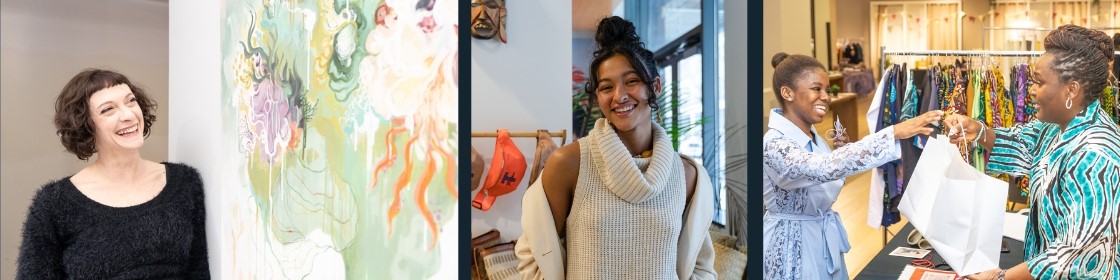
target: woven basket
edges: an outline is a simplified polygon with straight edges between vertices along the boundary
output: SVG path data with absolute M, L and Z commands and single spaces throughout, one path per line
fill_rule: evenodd
M 485 269 L 485 265 L 481 264 L 482 260 L 480 254 L 483 249 L 497 245 L 501 243 L 500 232 L 495 229 L 490 230 L 490 231 L 472 239 L 472 248 L 471 246 L 472 254 L 471 265 L 472 279 L 488 280 L 488 276 Z
M 510 242 L 498 245 L 482 250 L 480 254 L 483 260 L 486 272 L 490 280 L 514 280 L 521 279 L 517 268 L 519 261 L 514 252 L 515 242 Z
M 718 274 L 718 279 L 736 280 L 745 279 L 744 275 L 746 268 L 747 257 L 746 253 L 720 244 L 714 244 L 715 252 L 715 260 L 714 267 Z
M 746 267 L 747 257 L 745 248 L 736 249 L 735 243 L 737 242 L 737 237 L 726 234 L 714 227 L 709 230 L 715 251 L 715 260 L 714 267 L 718 274 L 718 279 L 739 280 L 744 278 Z

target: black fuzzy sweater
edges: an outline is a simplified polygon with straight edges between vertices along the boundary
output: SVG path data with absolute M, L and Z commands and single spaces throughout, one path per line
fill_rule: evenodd
M 134 206 L 118 208 L 100 204 L 81 193 L 67 177 L 47 184 L 38 191 L 33 200 L 24 225 L 18 263 L 17 279 L 209 279 L 209 272 L 204 220 L 205 216 L 202 181 L 197 171 L 192 167 L 175 163 L 164 163 L 166 167 L 166 186 L 153 200 Z

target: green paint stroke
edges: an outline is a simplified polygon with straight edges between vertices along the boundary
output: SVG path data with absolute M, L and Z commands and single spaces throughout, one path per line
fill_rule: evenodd
M 310 232 L 319 231 L 329 235 L 332 249 L 343 257 L 347 279 L 410 279 L 431 277 L 443 264 L 439 264 L 441 252 L 427 221 L 434 221 L 437 232 L 456 223 L 450 219 L 456 212 L 455 180 L 457 121 L 440 119 L 434 108 L 447 105 L 421 103 L 414 112 L 381 112 L 372 104 L 403 99 L 427 100 L 439 98 L 422 98 L 423 93 L 394 94 L 372 90 L 362 82 L 384 68 L 362 68 L 364 60 L 390 59 L 368 53 L 366 44 L 379 26 L 377 12 L 393 13 L 378 1 L 234 1 L 227 1 L 222 11 L 222 65 L 223 141 L 244 153 L 243 170 L 236 170 L 252 194 L 260 215 L 257 227 L 286 244 L 304 240 Z M 276 256 L 270 244 L 241 247 L 254 249 L 257 256 Z M 390 226 L 390 207 L 397 201 L 399 208 Z M 420 205 L 426 206 L 431 215 L 423 215 Z M 405 178 L 398 198 L 396 186 Z M 374 170 L 380 164 L 385 166 L 379 173 Z M 289 278 L 305 277 L 284 273 Z M 451 80 L 442 76 L 432 80 Z M 440 235 L 440 239 L 457 237 Z

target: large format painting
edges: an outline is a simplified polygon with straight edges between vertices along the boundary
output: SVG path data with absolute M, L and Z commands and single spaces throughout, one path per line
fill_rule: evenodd
M 457 274 L 456 169 L 457 162 L 458 68 L 457 2 L 448 0 L 343 1 L 317 0 L 225 0 L 221 10 L 222 144 L 222 181 L 238 183 L 221 187 L 221 207 L 213 210 L 222 218 L 219 236 L 222 258 L 222 277 L 228 279 L 414 279 Z

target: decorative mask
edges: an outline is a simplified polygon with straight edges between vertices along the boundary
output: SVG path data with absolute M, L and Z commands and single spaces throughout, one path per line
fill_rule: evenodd
M 480 39 L 494 39 L 496 36 L 502 43 L 506 43 L 506 32 L 505 30 L 506 12 L 504 0 L 472 0 L 471 7 L 471 33 L 472 37 Z

